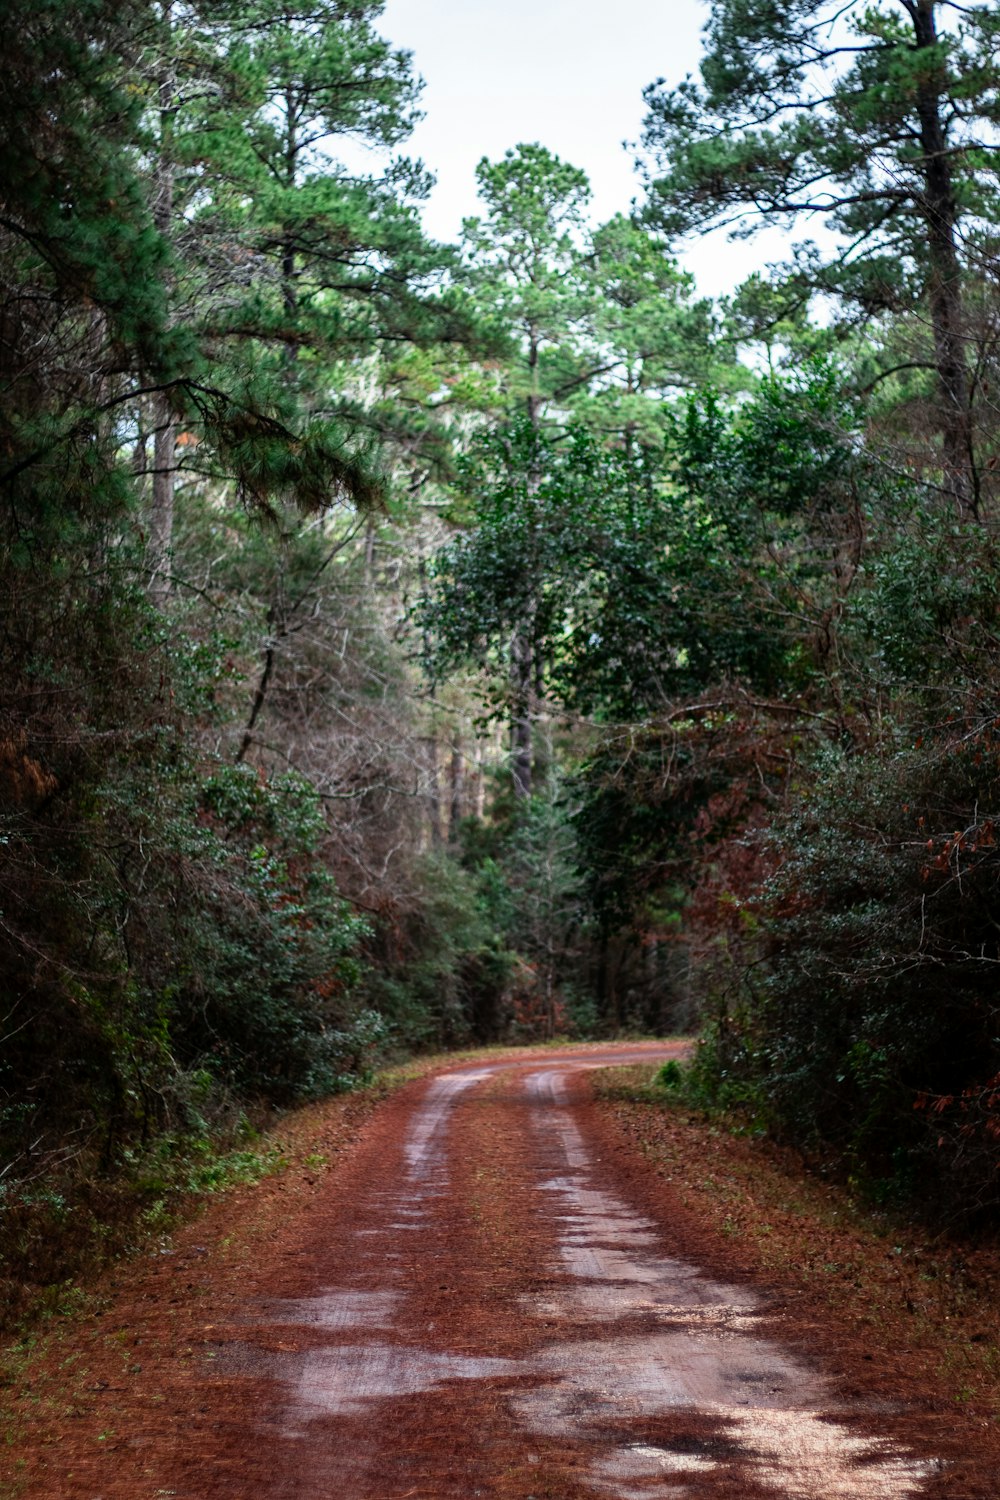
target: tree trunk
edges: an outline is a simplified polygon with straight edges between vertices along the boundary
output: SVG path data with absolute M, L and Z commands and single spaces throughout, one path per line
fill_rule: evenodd
M 457 842 L 458 830 L 464 815 L 465 789 L 465 762 L 460 739 L 456 739 L 452 747 L 450 765 L 450 778 L 449 841 L 453 844 Z
M 532 600 L 511 641 L 510 655 L 511 711 L 511 760 L 514 795 L 518 801 L 531 797 L 533 788 L 533 710 L 535 701 L 541 701 L 541 662 L 536 662 L 533 647 L 534 601 Z M 533 331 L 529 338 L 529 366 L 531 386 L 527 402 L 527 412 L 532 432 L 537 434 L 541 417 L 541 400 L 538 390 L 539 343 Z M 537 494 L 542 477 L 533 454 L 527 480 L 528 498 Z
M 143 404 L 140 400 L 136 410 L 136 439 L 132 452 L 132 471 L 135 478 L 137 496 L 145 504 L 149 461 L 148 444 L 148 433 L 144 425 L 146 416 Z
M 296 271 L 296 249 L 294 237 L 289 231 L 283 242 L 281 256 L 281 281 L 282 299 L 288 327 L 288 334 L 283 353 L 287 369 L 292 372 L 296 365 L 298 352 L 294 334 L 298 316 L 298 293 Z M 285 97 L 286 122 L 285 141 L 285 187 L 290 191 L 296 187 L 298 147 L 296 106 L 292 92 L 288 90 Z
M 441 811 L 441 800 L 439 778 L 439 770 L 438 743 L 436 734 L 432 734 L 425 739 L 427 786 L 426 802 L 432 848 L 440 848 L 444 842 Z
M 376 551 L 376 527 L 374 517 L 369 515 L 366 522 L 364 549 L 364 581 L 366 594 L 370 594 L 374 587 L 375 577 Z
M 473 815 L 480 821 L 484 821 L 486 810 L 486 778 L 485 774 L 486 754 L 482 743 L 477 741 L 476 748 L 471 803 Z M 500 745 L 494 740 L 497 760 L 500 756 Z M 494 726 L 494 736 L 499 730 L 499 726 Z
M 924 185 L 924 216 L 927 229 L 930 274 L 928 290 L 937 372 L 942 402 L 942 453 L 945 489 L 952 494 L 960 513 L 976 518 L 979 504 L 972 457 L 969 390 L 964 347 L 961 266 L 957 249 L 957 207 L 941 107 L 944 79 L 929 75 L 923 84 L 917 98 Z M 938 45 L 935 15 L 937 0 L 916 0 L 912 13 L 918 52 Z
M 164 609 L 171 591 L 171 554 L 174 518 L 175 462 L 177 429 L 174 414 L 165 394 L 154 397 L 154 432 L 153 471 L 148 519 L 148 596 L 156 608 Z M 176 88 L 172 57 L 172 2 L 167 0 L 162 11 L 164 26 L 164 60 L 158 83 L 159 122 L 159 149 L 154 187 L 153 218 L 157 231 L 168 237 L 172 227 L 174 200 L 173 125 Z
M 515 634 L 511 643 L 510 664 L 512 713 L 511 722 L 511 762 L 515 797 L 520 800 L 530 797 L 532 790 L 533 736 L 531 702 L 534 674 L 531 641 L 527 630 L 523 625 Z
M 275 624 L 277 612 L 273 603 L 268 612 L 267 623 L 268 632 L 262 668 L 250 713 L 236 757 L 236 762 L 241 763 L 245 758 L 253 742 L 253 735 L 256 724 L 264 706 L 275 663 L 275 649 L 276 639 Z
M 154 440 L 154 458 L 149 519 L 147 553 L 149 570 L 148 593 L 151 601 L 157 608 L 164 609 L 171 591 L 171 553 L 174 518 L 176 423 L 165 396 L 156 396 L 156 422 Z

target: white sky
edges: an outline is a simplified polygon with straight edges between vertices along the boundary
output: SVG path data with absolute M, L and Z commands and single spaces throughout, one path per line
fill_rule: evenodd
M 519 142 L 538 141 L 591 177 L 595 222 L 627 209 L 642 189 L 623 141 L 637 141 L 643 120 L 642 88 L 662 75 L 672 84 L 698 69 L 701 31 L 708 11 L 702 0 L 542 0 L 388 0 L 377 29 L 395 45 L 412 50 L 416 70 L 426 81 L 422 102 L 425 117 L 403 149 L 423 161 L 439 180 L 425 211 L 426 230 L 436 239 L 454 241 L 464 217 L 477 212 L 474 169 L 482 156 L 494 159 Z M 787 242 L 772 233 L 750 242 L 729 243 L 723 235 L 692 242 L 679 257 L 695 274 L 700 291 L 715 295 L 729 289 L 768 260 L 781 257 Z

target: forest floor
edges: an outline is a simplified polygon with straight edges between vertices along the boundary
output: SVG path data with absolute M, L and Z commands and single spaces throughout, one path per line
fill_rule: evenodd
M 1000 1491 L 998 1255 L 994 1249 L 929 1245 L 863 1216 L 841 1191 L 806 1177 L 797 1162 L 651 1098 L 640 1080 L 682 1043 L 520 1052 L 444 1064 L 378 1097 L 350 1096 L 299 1112 L 280 1127 L 281 1173 L 221 1195 L 197 1218 L 114 1271 L 72 1318 L 57 1320 L 6 1356 L 0 1491 L 5 1500 L 145 1500 L 168 1495 L 193 1500 L 572 1500 L 641 1500 L 648 1495 L 810 1500 L 994 1500 Z M 595 1100 L 591 1069 L 613 1062 L 644 1066 L 626 1089 L 603 1074 Z

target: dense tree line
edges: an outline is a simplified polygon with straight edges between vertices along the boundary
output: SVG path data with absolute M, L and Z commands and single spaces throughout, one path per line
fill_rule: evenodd
M 417 215 L 421 170 L 392 158 L 381 177 L 352 175 L 336 161 L 336 141 L 350 135 L 391 149 L 405 134 L 417 87 L 408 60 L 377 35 L 378 4 L 242 7 L 69 1 L 10 10 L 11 60 L 3 81 L 0 362 L 3 378 L 0 574 L 4 666 L 0 734 L 3 1027 L 0 1117 L 11 1292 L 26 1266 L 42 1281 L 58 1279 L 60 1243 L 78 1243 L 108 1206 L 105 1185 L 130 1175 L 155 1202 L 188 1147 L 259 1099 L 280 1103 L 344 1085 L 363 1073 L 386 1026 L 359 992 L 364 947 L 384 916 L 358 876 L 400 843 L 417 859 L 413 818 L 398 820 L 389 789 L 406 780 L 420 732 L 387 614 L 366 584 L 356 522 L 387 503 L 395 451 L 417 467 L 436 443 L 437 417 L 366 393 L 414 379 L 405 364 L 472 337 L 470 322 L 442 280 L 449 256 L 425 240 Z
M 155 1198 L 196 1144 L 255 1110 L 348 1085 L 391 1048 L 695 1024 L 706 1027 L 689 1087 L 826 1156 L 885 1197 L 925 1199 L 952 1217 L 996 1213 L 1000 1044 L 997 1040 L 997 632 L 998 34 L 993 8 L 892 0 L 870 6 L 712 4 L 701 83 L 648 89 L 643 206 L 594 225 L 585 173 L 532 143 L 479 166 L 480 211 L 452 248 L 430 243 L 420 225 L 425 169 L 400 155 L 420 94 L 411 59 L 379 35 L 380 3 L 53 0 L 12 6 L 0 94 L 3 684 L 0 690 L 0 1119 L 12 1284 L 30 1259 L 53 1281 L 66 1222 L 99 1221 L 115 1181 Z M 827 233 L 712 306 L 672 258 L 677 236 L 750 216 L 827 225 Z M 359 139 L 376 166 L 350 168 Z
M 558 796 L 572 830 L 588 984 L 604 1024 L 655 1024 L 688 1008 L 706 1027 L 690 1087 L 835 1163 L 881 1199 L 914 1202 L 948 1223 L 996 1215 L 1000 1057 L 995 1000 L 996 570 L 998 252 L 996 170 L 1000 105 L 996 17 L 990 7 L 927 3 L 754 5 L 715 0 L 699 82 L 650 86 L 642 165 L 649 195 L 635 223 L 600 230 L 575 264 L 582 289 L 614 242 L 616 269 L 600 290 L 602 334 L 575 303 L 568 337 L 579 363 L 597 349 L 609 364 L 577 387 L 562 335 L 563 386 L 534 384 L 520 415 L 482 442 L 468 469 L 480 523 L 438 555 L 432 602 L 438 668 L 474 659 L 515 721 L 556 713 L 590 729 L 559 757 L 570 774 Z M 778 221 L 802 235 L 787 263 L 754 275 L 696 328 L 677 294 L 653 293 L 638 266 L 663 268 L 668 237 L 729 225 L 741 236 Z M 512 641 L 534 666 L 533 701 L 504 663 Z M 615 335 L 636 340 L 615 366 Z

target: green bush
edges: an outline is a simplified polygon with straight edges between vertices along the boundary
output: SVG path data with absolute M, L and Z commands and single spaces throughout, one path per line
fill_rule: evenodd
M 996 986 L 1000 924 L 1000 779 L 991 726 L 963 735 L 944 734 L 848 757 L 831 751 L 819 764 L 814 778 L 765 834 L 775 871 L 754 903 L 760 926 L 753 962 L 743 973 L 744 1000 L 724 1004 L 709 1030 L 696 1069 L 701 1085 L 720 1103 L 761 1112 L 787 1140 L 832 1158 L 880 1202 L 921 1202 L 930 1213 L 958 1222 L 994 1218 L 1000 1213 L 1000 1089 L 1000 1003 Z
M 680 1088 L 684 1081 L 684 1072 L 679 1063 L 673 1059 L 668 1059 L 657 1071 L 654 1081 L 657 1086 L 669 1091 L 674 1091 Z

